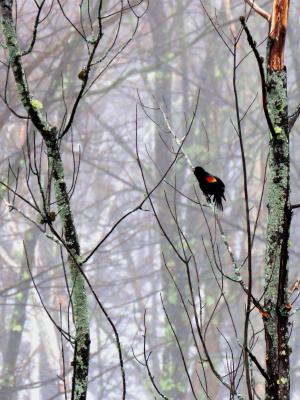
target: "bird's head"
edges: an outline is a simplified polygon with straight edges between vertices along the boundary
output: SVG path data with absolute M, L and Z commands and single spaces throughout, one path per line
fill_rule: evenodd
M 197 177 L 197 175 L 199 176 L 204 175 L 206 174 L 205 170 L 201 167 L 200 166 L 196 166 L 194 169 L 194 173 Z

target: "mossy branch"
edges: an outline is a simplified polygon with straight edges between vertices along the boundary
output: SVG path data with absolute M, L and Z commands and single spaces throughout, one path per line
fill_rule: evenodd
M 42 103 L 33 98 L 30 92 L 26 78 L 22 62 L 22 52 L 19 46 L 16 34 L 15 26 L 12 13 L 13 0 L 4 0 L 0 2 L 2 18 L 2 28 L 8 50 L 10 63 L 15 79 L 16 89 L 20 97 L 22 103 L 27 112 L 29 117 L 34 125 L 42 135 L 45 140 L 52 134 L 52 128 L 42 113 Z
M 55 195 L 64 234 L 64 238 L 69 254 L 68 263 L 71 274 L 72 288 L 72 293 L 75 327 L 75 347 L 73 363 L 73 372 L 72 395 L 72 400 L 85 400 L 87 391 L 88 379 L 90 337 L 89 334 L 89 327 L 88 304 L 84 279 L 80 270 L 80 248 L 77 236 L 70 205 L 70 201 L 64 176 L 64 169 L 60 152 L 57 128 L 50 125 L 47 120 L 42 111 L 43 107 L 42 103 L 31 95 L 22 63 L 22 53 L 18 43 L 12 10 L 13 4 L 13 0 L 0 0 L 0 7 L 2 19 L 1 24 L 7 47 L 9 60 L 14 76 L 17 93 L 19 94 L 21 101 L 28 114 L 29 118 L 35 127 L 40 133 L 46 143 L 49 169 L 52 173 L 54 184 Z

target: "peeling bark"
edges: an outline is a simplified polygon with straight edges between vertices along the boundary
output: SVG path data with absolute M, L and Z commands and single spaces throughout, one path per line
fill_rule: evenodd
M 285 40 L 288 18 L 289 0 L 274 0 L 273 5 L 273 9 L 269 37 L 272 42 L 270 49 L 270 53 L 268 65 L 271 71 L 279 71 L 283 70 L 284 66 L 284 54 Z

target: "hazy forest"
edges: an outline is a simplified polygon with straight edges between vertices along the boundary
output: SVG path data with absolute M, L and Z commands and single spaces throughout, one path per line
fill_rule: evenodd
M 299 1 L 282 0 L 0 0 L 0 166 L 0 302 L 0 400 L 150 400 L 154 399 L 177 400 L 279 400 L 300 400 L 300 251 L 296 243 L 300 240 L 300 167 L 297 156 L 300 151 L 300 52 Z M 222 212 L 201 189 L 194 173 L 196 165 L 211 173 L 207 185 L 222 182 L 226 185 Z

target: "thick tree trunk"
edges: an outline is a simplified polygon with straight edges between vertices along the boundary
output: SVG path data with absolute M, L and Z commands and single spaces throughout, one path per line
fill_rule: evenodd
M 268 188 L 267 201 L 268 213 L 266 259 L 265 264 L 265 290 L 264 305 L 267 315 L 264 319 L 266 346 L 266 368 L 269 380 L 266 384 L 266 400 L 289 400 L 290 379 L 289 368 L 289 323 L 288 318 L 289 308 L 287 296 L 288 274 L 288 243 L 292 212 L 290 206 L 290 187 L 289 178 L 290 170 L 289 147 L 288 111 L 287 94 L 287 73 L 284 64 L 284 47 L 288 10 L 288 0 L 274 0 L 272 18 L 269 39 L 269 46 L 268 63 L 266 84 L 268 109 L 274 130 L 269 143 Z
M 268 210 L 267 243 L 265 273 L 265 310 L 269 315 L 264 319 L 266 343 L 266 366 L 270 381 L 266 386 L 266 399 L 279 399 L 283 400 L 289 398 L 289 362 L 287 288 L 288 269 L 287 265 L 288 257 L 288 244 L 291 215 L 289 195 L 290 195 L 289 178 L 289 147 L 286 81 L 286 71 L 273 71 L 269 70 L 267 75 L 268 105 L 276 136 L 271 138 L 269 147 L 268 194 L 267 202 Z

